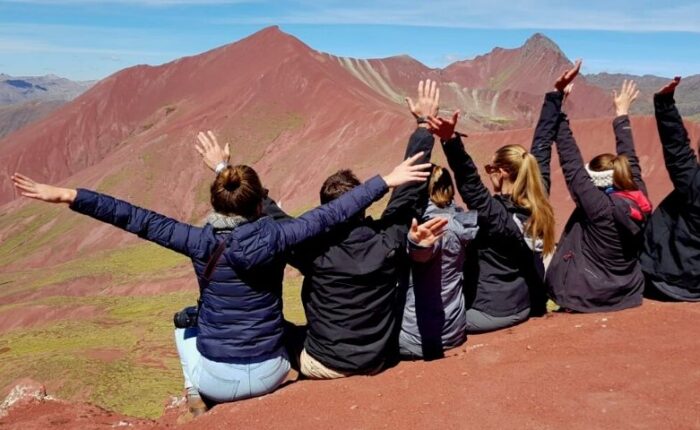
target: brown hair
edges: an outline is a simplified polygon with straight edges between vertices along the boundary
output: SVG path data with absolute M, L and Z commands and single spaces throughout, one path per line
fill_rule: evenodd
M 327 178 L 322 185 L 320 192 L 320 199 L 322 204 L 325 204 L 337 198 L 361 184 L 359 180 L 351 170 L 346 169 L 340 170 Z
M 589 162 L 589 167 L 591 171 L 599 172 L 607 170 L 613 170 L 613 184 L 616 189 L 628 191 L 638 190 L 638 187 L 634 181 L 631 170 L 628 158 L 624 155 L 615 155 L 608 153 L 597 155 Z
M 216 178 L 212 184 L 210 189 L 212 206 L 216 212 L 228 215 L 237 215 L 249 218 L 257 218 L 260 214 L 260 209 L 265 193 L 264 189 L 257 174 L 251 167 L 244 165 L 238 165 L 236 166 L 229 166 L 222 171 Z
M 534 239 L 542 239 L 544 244 L 543 254 L 550 254 L 554 251 L 555 243 L 555 219 L 552 207 L 548 200 L 537 160 L 522 145 L 506 145 L 497 150 L 494 159 L 493 165 L 503 169 L 509 174 L 509 178 L 513 184 L 512 199 L 518 206 L 528 209 L 531 215 L 525 227 L 527 234 Z
M 437 207 L 444 208 L 453 201 L 455 192 L 453 182 L 449 171 L 441 166 L 433 165 L 428 184 L 428 191 L 430 199 Z

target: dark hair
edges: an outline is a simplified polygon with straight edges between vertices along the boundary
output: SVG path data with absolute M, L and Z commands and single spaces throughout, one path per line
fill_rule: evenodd
M 444 208 L 453 201 L 455 192 L 453 182 L 449 171 L 441 166 L 433 165 L 431 175 L 428 184 L 428 191 L 430 199 L 437 207 Z
M 337 198 L 361 184 L 359 180 L 351 170 L 345 169 L 333 174 L 326 179 L 323 184 L 320 191 L 320 196 L 321 204 L 325 204 Z
M 244 165 L 226 167 L 216 178 L 212 184 L 210 189 L 212 206 L 216 212 L 228 215 L 237 215 L 249 218 L 257 218 L 260 214 L 261 205 L 265 192 L 263 187 L 257 174 L 251 167 Z
M 597 155 L 592 159 L 589 164 L 590 171 L 598 172 L 608 170 L 613 170 L 613 186 L 619 190 L 628 191 L 638 190 L 638 187 L 634 181 L 631 170 L 628 158 L 624 155 L 615 155 L 608 153 Z

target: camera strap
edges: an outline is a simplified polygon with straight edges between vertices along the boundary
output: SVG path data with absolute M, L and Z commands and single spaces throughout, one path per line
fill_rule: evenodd
M 226 248 L 226 240 L 222 240 L 218 245 L 213 254 L 211 255 L 204 272 L 203 276 L 208 286 L 212 274 L 218 261 Z M 200 294 L 197 300 L 197 305 L 198 313 L 201 307 L 202 294 L 205 287 L 200 287 Z

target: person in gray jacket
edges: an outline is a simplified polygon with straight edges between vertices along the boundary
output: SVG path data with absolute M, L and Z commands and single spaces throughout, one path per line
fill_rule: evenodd
M 415 219 L 408 235 L 408 249 L 412 264 L 411 271 L 412 279 L 407 292 L 399 340 L 400 356 L 409 359 L 433 359 L 443 357 L 445 351 L 463 344 L 467 336 L 467 323 L 465 297 L 463 293 L 463 269 L 467 245 L 475 238 L 478 231 L 476 211 L 465 211 L 454 203 L 454 187 L 449 170 L 434 165 L 428 185 L 429 201 L 423 220 L 434 224 L 419 226 Z M 437 235 L 432 232 L 440 230 L 442 225 L 442 233 Z

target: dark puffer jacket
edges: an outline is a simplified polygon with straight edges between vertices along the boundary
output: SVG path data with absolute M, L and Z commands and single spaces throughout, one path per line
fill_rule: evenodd
M 458 136 L 443 143 L 443 148 L 450 167 L 454 173 L 457 186 L 460 195 L 469 208 L 478 212 L 478 223 L 479 231 L 466 256 L 464 287 L 467 298 L 467 306 L 495 317 L 506 317 L 530 309 L 532 315 L 544 313 L 546 298 L 544 287 L 544 269 L 540 249 L 523 234 L 523 226 L 527 224 L 530 215 L 529 211 L 514 204 L 510 196 L 502 195 L 492 196 L 482 182 L 472 158 L 466 153 L 460 137 Z
M 202 355 L 211 360 L 224 362 L 245 358 L 252 358 L 276 352 L 282 345 L 283 328 L 281 290 L 285 251 L 294 246 L 354 216 L 386 193 L 388 185 L 379 177 L 374 177 L 336 200 L 310 211 L 295 220 L 274 221 L 270 216 L 236 227 L 231 234 L 222 238 L 208 225 L 202 228 L 189 225 L 111 197 L 87 190 L 80 189 L 71 207 L 75 211 L 116 226 L 165 247 L 191 257 L 202 292 L 198 325 L 200 330 L 197 341 L 197 346 Z M 227 242 L 226 250 L 219 260 L 208 284 L 202 277 L 206 264 L 221 239 Z
M 647 275 L 649 280 L 657 290 L 676 300 L 691 301 L 700 301 L 700 165 L 697 157 L 691 148 L 688 135 L 674 101 L 673 94 L 657 95 L 654 99 L 658 130 L 662 145 L 665 163 L 674 187 L 673 191 L 666 197 L 652 215 L 645 234 L 645 246 L 641 258 L 642 269 Z
M 581 312 L 614 311 L 641 305 L 644 279 L 638 259 L 641 248 L 641 234 L 645 224 L 644 219 L 650 212 L 651 207 L 646 197 L 646 188 L 641 175 L 641 170 L 635 151 L 629 119 L 626 115 L 615 118 L 613 122 L 618 153 L 628 156 L 634 180 L 641 192 L 622 197 L 621 193 L 610 193 L 595 186 L 585 168 L 583 160 L 570 128 L 568 118 L 562 113 L 559 121 L 557 139 L 557 149 L 566 182 L 576 207 L 569 220 L 547 272 L 546 282 L 550 296 L 562 307 Z

